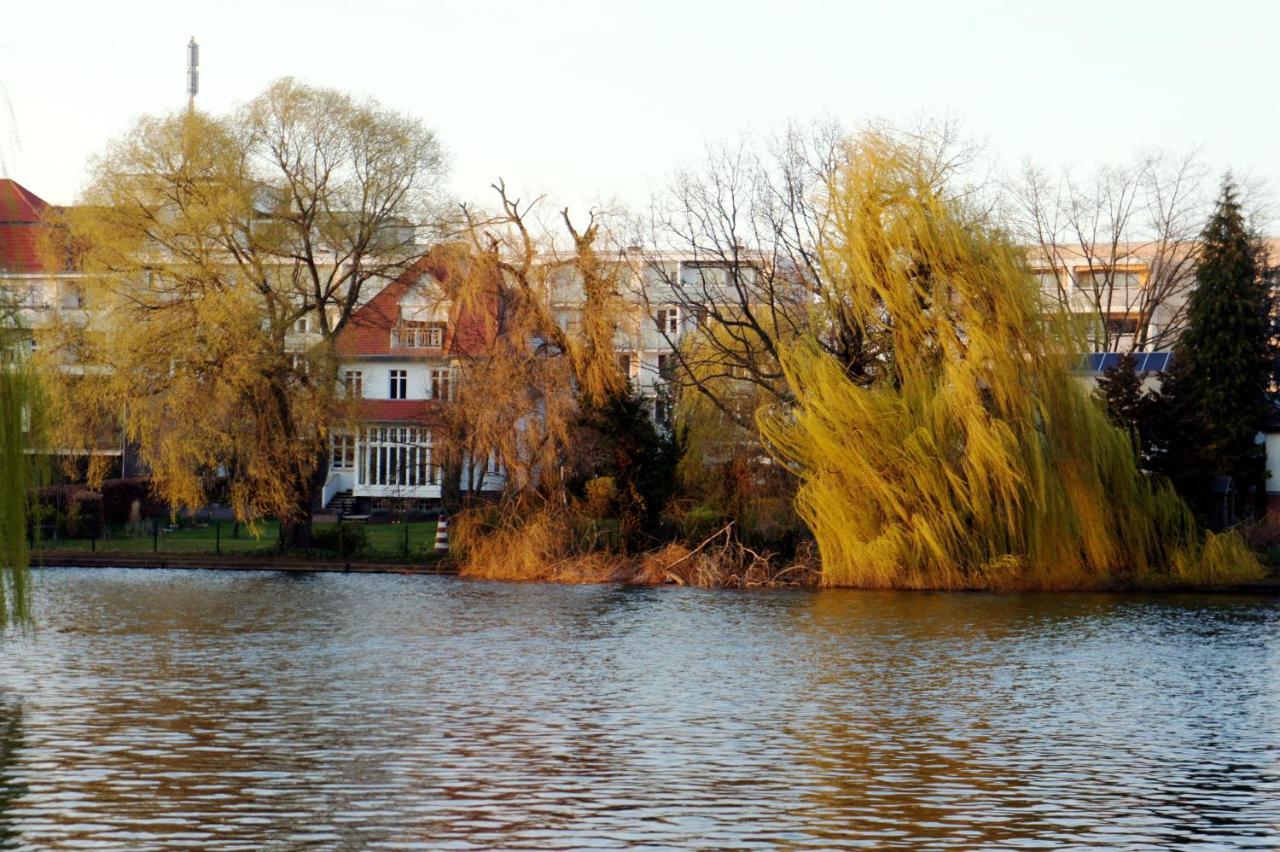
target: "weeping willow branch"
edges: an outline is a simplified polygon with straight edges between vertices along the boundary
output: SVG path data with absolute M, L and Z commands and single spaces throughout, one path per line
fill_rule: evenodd
M 846 164 L 831 179 L 820 254 L 827 282 L 857 324 L 885 329 L 893 344 L 880 378 L 866 386 L 812 337 L 785 347 L 780 361 L 796 405 L 762 409 L 759 424 L 774 453 L 801 477 L 797 506 L 818 540 L 827 585 L 909 588 L 1087 588 L 1126 583 L 1200 581 L 1200 566 L 1213 565 L 1217 581 L 1226 562 L 1242 577 L 1259 569 L 1237 537 L 1201 540 L 1187 507 L 1166 484 L 1149 480 L 1138 468 L 1132 446 L 1072 377 L 1069 365 L 1080 344 L 1072 327 L 1046 311 L 1016 246 L 935 189 L 928 170 L 908 149 L 883 136 L 870 134 L 852 141 Z
M 30 366 L 19 352 L 27 341 L 27 335 L 14 319 L 15 312 L 0 309 L 0 627 L 10 624 L 24 625 L 30 621 L 30 589 L 27 571 L 28 559 L 27 529 L 30 487 L 34 484 L 36 468 L 33 456 L 27 453 L 33 435 L 38 433 L 40 419 L 39 388 Z

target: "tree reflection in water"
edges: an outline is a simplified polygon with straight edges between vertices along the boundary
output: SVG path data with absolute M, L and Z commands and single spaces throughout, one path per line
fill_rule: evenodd
M 19 837 L 13 814 L 14 806 L 28 791 L 27 785 L 21 781 L 17 773 L 18 759 L 23 749 L 22 709 L 20 705 L 10 702 L 0 695 L 0 846 L 8 847 L 15 844 Z
M 239 847 L 574 848 L 623 843 L 661 847 L 921 846 L 967 848 L 1037 843 L 1053 847 L 1262 843 L 1280 826 L 1280 776 L 1271 757 L 1280 746 L 1280 699 L 1272 664 L 1280 655 L 1280 602 L 1262 598 L 1114 595 L 985 595 L 559 587 L 396 576 L 47 569 L 36 586 L 42 629 L 0 667 L 0 792 L 1 846 Z

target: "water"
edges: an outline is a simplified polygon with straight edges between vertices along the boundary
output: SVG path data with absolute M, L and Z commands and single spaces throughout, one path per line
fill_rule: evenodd
M 42 848 L 578 848 L 600 846 L 713 847 L 1075 845 L 1280 846 L 1280 600 L 1266 598 L 769 592 L 755 593 L 469 583 L 449 578 L 50 569 L 38 573 L 38 629 L 30 638 L 6 637 L 0 655 L 0 845 Z

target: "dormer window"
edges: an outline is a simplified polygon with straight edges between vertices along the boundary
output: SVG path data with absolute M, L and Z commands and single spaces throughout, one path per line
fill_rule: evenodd
M 402 321 L 392 332 L 392 347 L 421 348 L 442 348 L 445 328 L 444 323 L 418 321 Z

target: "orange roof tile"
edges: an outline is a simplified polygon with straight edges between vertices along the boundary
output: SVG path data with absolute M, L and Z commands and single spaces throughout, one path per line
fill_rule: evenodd
M 0 179 L 0 272 L 19 273 L 37 273 L 43 271 L 44 266 L 40 259 L 39 240 L 43 228 L 42 219 L 51 206 L 12 179 Z

